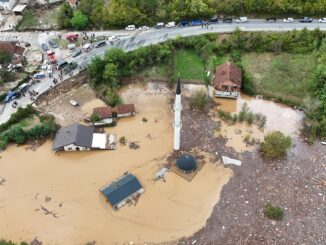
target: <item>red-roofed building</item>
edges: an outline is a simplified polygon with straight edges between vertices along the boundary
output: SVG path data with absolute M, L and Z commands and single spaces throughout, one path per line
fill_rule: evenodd
M 117 105 L 114 110 L 114 114 L 115 112 L 118 118 L 131 116 L 135 114 L 135 111 L 134 104 L 124 104 L 122 105 Z
M 237 98 L 239 94 L 242 83 L 242 75 L 241 68 L 234 64 L 229 62 L 226 63 L 218 66 L 216 68 L 214 84 L 215 92 L 215 96 L 220 97 L 233 98 Z
M 24 61 L 25 49 L 24 47 L 19 46 L 17 41 L 0 41 L 0 50 L 11 55 L 12 55 L 12 59 L 15 60 L 19 59 L 22 63 Z
M 112 125 L 114 121 L 113 122 L 112 108 L 108 106 L 106 107 L 97 107 L 93 109 L 93 115 L 98 115 L 100 119 L 99 121 L 95 122 L 94 121 L 94 126 L 99 126 Z

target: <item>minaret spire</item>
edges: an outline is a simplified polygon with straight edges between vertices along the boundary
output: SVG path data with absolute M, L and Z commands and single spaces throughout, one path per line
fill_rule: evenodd
M 181 120 L 181 113 L 182 109 L 181 96 L 181 86 L 180 75 L 178 78 L 176 90 L 176 94 L 174 108 L 175 113 L 174 124 L 174 150 L 180 150 L 180 143 L 181 125 L 182 127 Z

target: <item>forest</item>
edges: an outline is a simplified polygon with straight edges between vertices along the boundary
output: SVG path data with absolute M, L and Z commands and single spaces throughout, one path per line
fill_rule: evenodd
M 326 0 L 112 0 L 107 4 L 102 0 L 80 0 L 77 9 L 73 11 L 67 2 L 61 6 L 58 17 L 58 23 L 60 28 L 72 28 L 76 29 L 99 28 L 125 27 L 127 25 L 134 24 L 138 26 L 145 25 L 152 25 L 157 22 L 166 21 L 179 21 L 185 19 L 209 19 L 215 16 L 221 17 L 226 16 L 237 16 L 244 15 L 288 17 L 289 14 L 293 17 L 306 15 L 310 15 L 316 17 L 326 17 L 321 15 L 326 14 Z

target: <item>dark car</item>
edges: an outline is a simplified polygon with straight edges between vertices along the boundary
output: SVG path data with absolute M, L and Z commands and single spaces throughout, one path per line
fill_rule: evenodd
M 182 27 L 189 26 L 189 21 L 187 20 L 181 20 L 179 24 L 179 26 L 184 26 Z
M 41 46 L 43 51 L 48 51 L 49 50 L 48 46 L 44 43 L 42 43 Z
M 213 23 L 218 23 L 219 19 L 216 17 L 214 17 L 210 19 L 209 22 L 210 23 L 215 24 Z
M 200 20 L 192 20 L 191 23 L 192 26 L 198 26 L 203 24 L 204 23 Z
M 277 19 L 274 17 L 268 17 L 267 19 L 266 17 L 266 22 L 276 22 Z
M 224 20 L 223 18 L 223 23 L 227 23 L 231 24 L 233 22 L 232 18 L 225 18 Z
M 73 59 L 74 58 L 82 54 L 82 51 L 79 49 L 75 51 L 72 55 Z
M 314 20 L 310 17 L 304 17 L 300 19 L 299 22 L 304 23 L 310 23 Z
M 98 42 L 96 45 L 95 43 L 95 48 L 99 48 L 105 46 L 106 46 L 106 42 L 105 41 L 102 41 Z
M 58 48 L 58 46 L 54 41 L 50 39 L 48 42 L 51 47 L 54 48 Z

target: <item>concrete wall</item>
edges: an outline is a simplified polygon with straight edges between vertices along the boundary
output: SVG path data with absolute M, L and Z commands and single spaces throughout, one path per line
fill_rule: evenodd
M 116 116 L 119 118 L 128 117 L 134 115 L 134 113 L 133 113 L 129 112 L 131 113 L 119 114 Z
M 126 205 L 127 201 L 135 197 L 139 194 L 140 194 L 144 193 L 144 189 L 142 188 L 140 189 L 136 192 L 134 193 L 130 196 L 126 198 L 116 205 L 115 204 L 114 209 L 118 210 L 119 209 L 125 205 Z
M 91 149 L 89 148 L 88 148 L 77 146 L 73 144 L 69 144 L 71 145 L 68 145 L 64 147 L 64 151 L 78 151 L 76 150 L 83 151 L 87 151 Z

